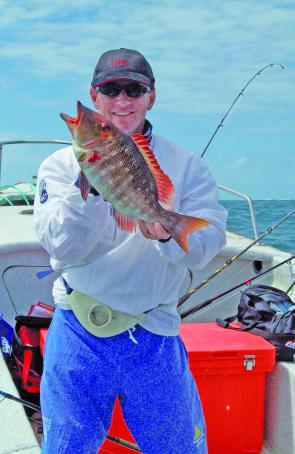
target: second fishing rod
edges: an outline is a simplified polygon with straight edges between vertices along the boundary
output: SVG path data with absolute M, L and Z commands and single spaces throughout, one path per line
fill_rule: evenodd
M 18 397 L 8 393 L 0 389 L 0 397 L 8 399 L 14 401 L 23 405 L 28 408 L 41 413 L 41 407 L 24 399 L 22 399 Z M 121 438 L 113 436 L 107 433 L 106 438 L 106 439 L 125 448 L 128 448 L 128 450 L 141 453 L 142 452 L 137 445 Z M 40 421 L 40 426 L 42 426 L 42 424 Z M 4 451 L 7 452 L 9 451 Z
M 185 312 L 180 315 L 183 322 L 190 316 L 209 305 L 213 302 L 234 291 L 245 285 L 249 285 L 255 280 L 261 278 L 262 276 L 287 263 L 291 263 L 291 261 L 295 259 L 295 255 L 293 255 L 273 266 L 264 271 L 258 275 L 253 276 L 243 281 L 229 289 L 211 298 L 210 298 L 194 307 Z M 294 285 L 295 280 L 286 292 L 288 293 Z
M 190 290 L 184 295 L 180 298 L 178 304 L 178 308 L 182 306 L 191 296 L 209 282 L 220 273 L 228 267 L 236 260 L 252 247 L 260 241 L 265 237 L 271 233 L 280 225 L 293 215 L 295 213 L 295 209 L 293 209 L 277 222 L 272 226 L 268 227 L 265 232 L 261 234 L 261 235 L 246 246 L 241 252 L 229 259 L 225 261 L 225 263 L 219 268 L 214 271 L 210 276 L 205 279 L 199 284 Z

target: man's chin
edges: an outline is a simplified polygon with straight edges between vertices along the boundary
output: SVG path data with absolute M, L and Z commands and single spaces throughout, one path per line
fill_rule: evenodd
M 131 123 L 127 119 L 123 119 L 116 117 L 113 116 L 113 124 L 121 130 L 126 134 L 130 135 L 136 132 L 140 132 L 138 130 L 138 126 Z

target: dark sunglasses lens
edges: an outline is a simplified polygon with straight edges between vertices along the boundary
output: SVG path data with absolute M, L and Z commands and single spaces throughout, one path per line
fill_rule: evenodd
M 134 98 L 139 97 L 148 92 L 149 88 L 139 84 L 130 84 L 125 87 L 125 91 L 127 95 L 128 96 Z
M 113 97 L 117 96 L 120 92 L 121 90 L 119 86 L 115 84 L 106 84 L 99 87 L 97 87 L 97 90 L 104 95 Z
M 128 97 L 134 98 L 139 97 L 148 92 L 149 88 L 145 86 L 141 85 L 137 83 L 134 83 L 123 86 L 117 84 L 111 83 L 100 86 L 101 87 L 97 87 L 97 91 L 98 91 L 104 95 L 112 97 L 115 97 L 119 95 L 119 93 L 123 90 L 125 91 Z

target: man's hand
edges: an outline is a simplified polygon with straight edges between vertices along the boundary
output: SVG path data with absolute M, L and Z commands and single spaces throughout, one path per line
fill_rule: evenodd
M 137 222 L 140 230 L 144 237 L 148 238 L 146 239 L 159 240 L 163 239 L 165 240 L 170 238 L 170 234 L 163 228 L 161 224 L 157 222 L 155 224 L 147 222 L 142 220 L 138 220 Z

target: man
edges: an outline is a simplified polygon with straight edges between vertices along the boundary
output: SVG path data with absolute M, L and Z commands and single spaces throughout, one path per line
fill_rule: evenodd
M 225 242 L 226 211 L 218 204 L 216 184 L 207 168 L 198 157 L 162 137 L 153 134 L 151 124 L 145 119 L 147 111 L 152 108 L 156 97 L 154 76 L 151 67 L 142 54 L 134 50 L 121 49 L 105 52 L 100 58 L 95 69 L 90 91 L 92 101 L 103 117 L 129 135 L 142 132 L 148 140 L 160 166 L 173 182 L 176 194 L 173 210 L 206 219 L 210 225 L 190 235 L 188 254 L 183 251 L 159 223 L 152 224 L 139 220 L 137 232 L 129 233 L 117 228 L 108 203 L 93 188 L 86 204 L 82 199 L 79 188 L 79 167 L 71 147 L 58 150 L 42 163 L 38 177 L 40 197 L 36 197 L 35 208 L 36 230 L 42 244 L 50 255 L 53 268 L 63 273 L 54 285 L 53 293 L 57 308 L 47 337 L 41 390 L 41 400 L 44 428 L 42 453 L 58 454 L 95 453 L 103 442 L 109 428 L 115 399 L 119 396 L 124 417 L 140 449 L 146 454 L 186 454 L 207 452 L 205 427 L 201 405 L 195 383 L 189 370 L 186 350 L 178 334 L 180 321 L 177 305 L 181 285 L 189 268 L 202 268 L 216 255 Z

